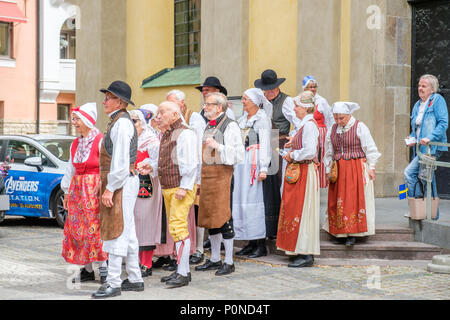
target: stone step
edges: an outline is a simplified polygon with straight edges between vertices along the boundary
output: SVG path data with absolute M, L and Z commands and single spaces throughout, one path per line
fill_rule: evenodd
M 444 273 L 450 274 L 450 255 L 438 255 L 433 257 L 432 262 L 433 263 L 428 264 L 427 270 L 431 272 Z
M 356 244 L 352 247 L 347 247 L 342 244 L 335 244 L 331 241 L 323 240 L 320 243 L 320 255 L 316 258 L 362 259 L 382 259 L 405 260 L 431 260 L 436 255 L 442 254 L 442 249 L 436 246 L 418 242 L 404 241 L 374 241 L 370 240 L 364 241 L 357 240 Z M 276 240 L 267 240 L 266 244 L 270 254 L 280 255 L 285 256 L 284 251 L 276 249 Z M 247 241 L 235 241 L 235 246 L 241 248 L 247 244 Z
M 383 226 L 379 227 L 377 226 L 375 233 L 375 235 L 368 236 L 366 240 L 373 241 L 407 241 L 414 242 L 414 230 L 410 228 L 404 228 Z M 320 236 L 320 240 L 324 241 L 328 240 L 331 241 L 335 238 L 325 231 L 326 230 L 321 229 Z

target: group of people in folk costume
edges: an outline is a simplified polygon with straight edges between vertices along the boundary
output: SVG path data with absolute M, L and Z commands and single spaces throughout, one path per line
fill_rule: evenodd
M 263 72 L 253 87 L 242 94 L 243 115 L 236 121 L 225 89 L 216 77 L 208 77 L 198 89 L 202 94 L 204 103 L 200 112 L 194 112 L 187 108 L 184 92 L 171 90 L 159 106 L 148 104 L 127 113 L 127 105 L 132 104 L 130 85 L 117 80 L 104 90 L 104 110 L 111 120 L 104 135 L 94 127 L 98 113 L 94 102 L 72 110 L 72 122 L 78 134 L 71 147 L 71 157 L 61 185 L 65 193 L 64 206 L 68 211 L 64 234 L 62 255 L 67 262 L 84 266 L 77 281 L 95 280 L 92 262 L 100 262 L 100 278 L 102 286 L 92 294 L 93 299 L 120 295 L 122 291 L 144 291 L 143 277 L 151 276 L 153 268 L 162 267 L 173 272 L 160 279 L 170 288 L 188 285 L 191 280 L 190 264 L 196 264 L 195 271 L 215 270 L 217 277 L 235 272 L 234 255 L 255 258 L 267 255 L 266 238 L 276 239 L 276 246 L 290 256 L 289 267 L 305 267 L 314 265 L 314 255 L 320 255 L 320 188 L 328 188 L 328 208 L 323 228 L 349 246 L 354 245 L 356 237 L 374 234 L 374 191 L 375 165 L 380 155 L 367 127 L 351 115 L 360 106 L 350 102 L 337 102 L 330 108 L 326 100 L 317 94 L 317 81 L 310 75 L 303 80 L 303 92 L 292 99 L 278 88 L 285 80 L 269 69 Z M 234 253 L 234 239 L 249 241 L 246 246 Z M 123 257 L 126 263 L 127 279 L 121 280 Z M 211 246 L 210 258 L 205 260 L 204 249 Z M 223 263 L 221 257 L 221 247 L 225 250 Z M 209 237 L 205 240 L 205 228 Z

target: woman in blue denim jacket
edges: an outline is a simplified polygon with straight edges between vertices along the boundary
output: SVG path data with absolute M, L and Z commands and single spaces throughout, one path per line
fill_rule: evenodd
M 411 123 L 412 131 L 409 137 L 415 139 L 407 146 L 415 147 L 416 143 L 420 143 L 420 151 L 426 154 L 426 146 L 430 141 L 447 143 L 448 111 L 446 101 L 437 91 L 439 87 L 438 80 L 434 75 L 424 75 L 419 79 L 418 90 L 420 100 L 416 102 L 411 115 Z M 418 180 L 419 166 L 419 158 L 416 154 L 416 149 L 414 147 L 413 153 L 413 159 L 404 171 L 404 175 L 408 190 L 408 197 L 422 197 L 423 195 L 421 188 L 415 188 Z M 446 147 L 432 145 L 430 154 L 438 159 L 443 152 L 449 149 Z M 433 174 L 432 190 L 433 196 L 437 197 L 437 193 L 435 177 Z

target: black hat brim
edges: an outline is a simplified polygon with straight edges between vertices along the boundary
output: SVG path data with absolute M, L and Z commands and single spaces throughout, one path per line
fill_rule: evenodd
M 225 88 L 222 86 L 217 86 L 208 85 L 204 85 L 200 86 L 194 87 L 200 91 L 202 91 L 202 88 L 206 86 L 214 87 L 220 90 L 220 92 L 224 94 L 226 96 L 227 96 L 227 92 L 226 88 Z
M 286 79 L 287 78 L 278 78 L 276 82 L 272 84 L 264 84 L 262 81 L 262 79 L 258 79 L 254 81 L 254 86 L 262 90 L 271 90 L 276 88 L 280 86 Z
M 132 105 L 135 106 L 135 105 L 132 101 L 127 98 L 122 96 L 123 95 L 118 94 L 113 91 L 106 89 L 102 89 L 99 91 L 106 94 L 108 92 L 119 98 L 127 103 Z

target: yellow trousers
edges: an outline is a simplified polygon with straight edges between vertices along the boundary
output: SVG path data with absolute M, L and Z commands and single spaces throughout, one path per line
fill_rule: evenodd
M 178 189 L 179 188 L 163 189 L 162 191 L 164 199 L 168 220 L 169 232 L 175 242 L 181 241 L 185 239 L 189 236 L 188 223 L 188 217 L 190 209 L 193 205 L 197 188 L 195 184 L 193 190 L 187 190 L 186 196 L 181 200 L 176 199 L 175 195 Z

